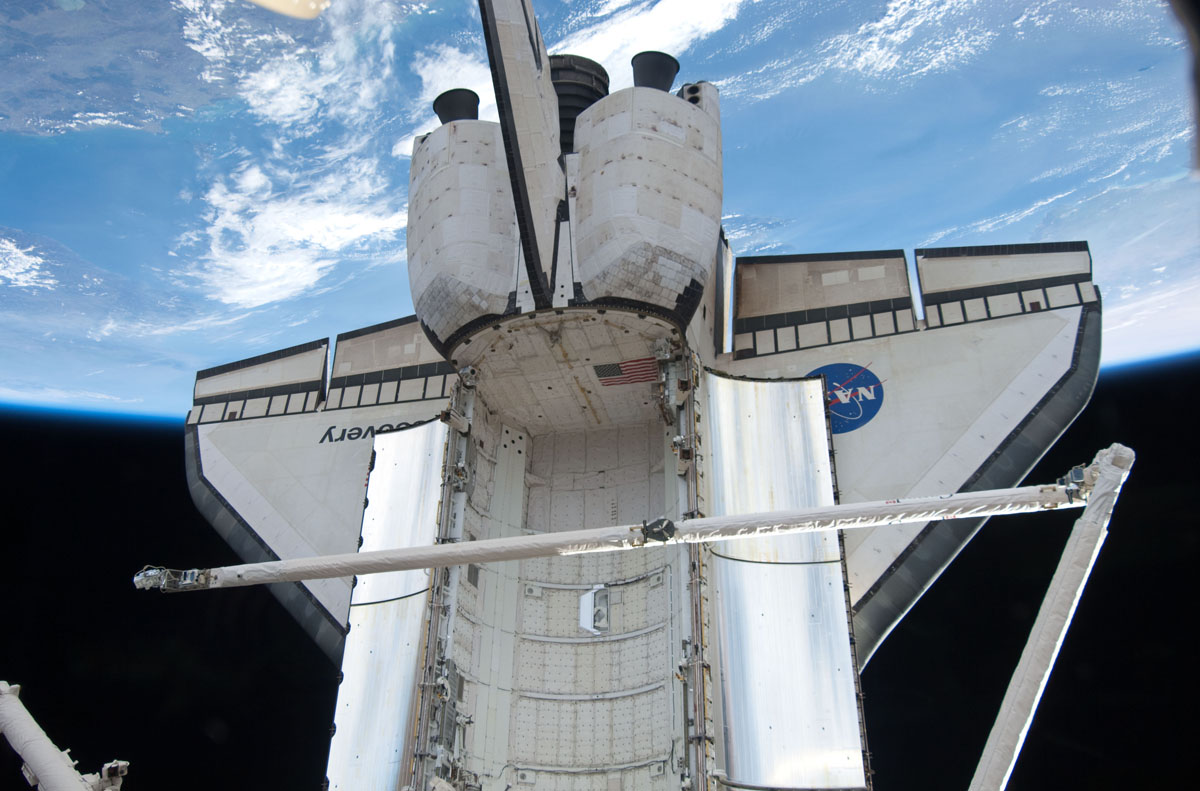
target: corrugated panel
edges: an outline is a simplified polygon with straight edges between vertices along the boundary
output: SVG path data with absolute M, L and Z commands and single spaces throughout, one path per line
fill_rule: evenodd
M 343 680 L 339 690 L 327 775 L 331 788 L 358 791 L 389 791 L 395 787 L 406 743 L 412 739 L 411 714 L 419 669 L 419 657 L 429 582 L 427 569 L 362 576 L 351 600 L 350 624 L 342 664 Z M 430 545 L 435 541 L 447 427 L 441 422 L 432 422 L 417 427 L 375 437 L 375 460 L 367 492 L 369 503 L 364 516 L 362 550 Z
M 862 788 L 867 785 L 840 547 L 835 534 L 818 534 L 742 540 L 713 546 L 724 766 L 728 781 L 747 786 L 798 789 Z M 714 516 L 833 504 L 833 482 L 821 380 L 763 381 L 733 380 L 709 374 L 706 384 L 709 395 L 707 458 L 712 489 L 711 510 Z

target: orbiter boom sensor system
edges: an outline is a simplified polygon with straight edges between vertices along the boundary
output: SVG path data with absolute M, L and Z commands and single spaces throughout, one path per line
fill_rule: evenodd
M 548 55 L 529 0 L 479 1 L 500 122 L 480 121 L 470 91 L 447 91 L 434 105 L 443 124 L 414 142 L 410 169 L 408 267 L 416 315 L 350 332 L 324 339 L 199 372 L 186 435 L 189 485 L 198 507 L 263 580 L 277 579 L 274 592 L 343 671 L 327 773 L 332 789 L 717 789 L 857 789 L 871 786 L 858 669 L 984 522 L 986 511 L 953 521 L 933 506 L 906 523 L 783 534 L 774 515 L 941 496 L 976 497 L 1015 486 L 1087 403 L 1099 368 L 1100 308 L 1086 242 L 916 249 L 914 285 L 904 250 L 736 257 L 721 229 L 723 176 L 719 93 L 710 82 L 677 78 L 679 63 L 661 52 L 636 56 L 634 86 L 612 91 L 604 67 L 578 55 Z M 1085 573 L 1066 575 L 1022 667 L 980 783 L 1002 784 L 1031 711 L 1054 656 L 1044 642 L 1064 629 Z M 237 579 L 235 570 L 142 576 L 179 588 Z M 636 551 L 512 552 L 504 547 L 581 547 L 578 531 Z M 1108 511 L 1092 509 L 1082 546 L 1098 547 Z M 749 535 L 705 544 L 689 540 L 722 523 Z M 1127 470 L 1132 457 L 1116 445 L 1098 468 Z M 354 577 L 382 553 L 410 560 Z M 311 574 L 330 555 L 345 565 Z
M 670 544 L 694 543 L 780 536 L 798 533 L 852 530 L 935 520 L 964 519 L 1084 507 L 1116 448 L 1101 454 L 1089 468 L 1077 467 L 1056 484 L 870 503 L 838 505 L 803 510 L 687 519 L 677 525 L 663 516 L 651 523 L 580 530 L 565 529 L 532 535 L 347 554 L 314 558 L 302 558 L 211 569 L 175 570 L 148 566 L 133 577 L 138 589 L 178 592 L 330 578 L 352 575 L 456 566 L 472 562 L 488 562 L 640 549 Z

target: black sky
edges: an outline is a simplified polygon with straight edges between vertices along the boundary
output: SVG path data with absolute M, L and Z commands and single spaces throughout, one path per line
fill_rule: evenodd
M 184 486 L 182 424 L 0 411 L 5 457 L 0 639 L 0 679 L 23 685 L 22 699 L 60 747 L 69 747 L 86 772 L 117 756 L 132 763 L 126 789 L 317 789 L 323 778 L 338 672 L 265 590 L 248 588 L 171 596 L 136 592 L 129 579 L 144 563 L 204 568 L 238 561 L 195 511 Z M 1198 553 L 1196 508 L 1189 500 L 1200 488 L 1189 460 L 1196 437 L 1193 403 L 1200 392 L 1200 357 L 1104 373 L 1091 405 L 1029 479 L 1048 482 L 1116 440 L 1135 448 L 1139 459 L 1122 495 L 1105 544 L 1009 789 L 1126 789 L 1189 785 L 1195 741 L 1196 673 L 1188 666 L 1192 587 Z M 876 789 L 965 789 L 1072 522 L 1069 513 L 993 519 L 886 642 L 862 676 Z M 27 789 L 12 751 L 0 746 L 0 789 Z

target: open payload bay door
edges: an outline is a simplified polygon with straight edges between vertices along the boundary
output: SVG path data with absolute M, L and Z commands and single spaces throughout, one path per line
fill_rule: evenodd
M 198 372 L 185 438 L 188 485 L 198 509 L 245 562 L 252 562 L 352 552 L 358 549 L 374 435 L 432 420 L 445 408 L 456 377 L 451 366 L 437 355 L 414 317 L 339 335 L 331 375 L 327 375 L 328 340 L 321 340 Z M 271 590 L 336 664 L 341 659 L 351 595 L 349 578 L 273 585 Z
M 917 249 L 916 260 L 925 317 L 919 318 L 902 251 L 738 258 L 733 301 L 733 354 L 718 356 L 714 367 L 734 375 L 770 378 L 824 375 L 841 503 L 1015 486 L 1087 404 L 1098 373 L 1100 345 L 1100 300 L 1091 280 L 1091 257 L 1085 242 L 959 248 Z M 981 526 L 983 519 L 855 531 L 846 535 L 846 559 L 859 661 L 864 665 L 884 638 Z
M 712 657 L 716 704 L 717 761 L 726 788 L 868 789 L 869 767 L 845 580 L 845 565 L 839 533 L 830 531 L 780 536 L 759 536 L 709 544 L 705 558 L 714 609 L 710 615 L 716 651 Z M 700 487 L 707 516 L 728 516 L 833 505 L 835 489 L 821 378 L 774 380 L 733 379 L 708 372 L 698 393 L 703 469 Z

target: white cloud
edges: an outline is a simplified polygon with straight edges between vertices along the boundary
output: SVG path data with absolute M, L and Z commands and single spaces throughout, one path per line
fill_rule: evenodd
M 139 124 L 126 121 L 128 114 L 120 111 L 107 112 L 99 111 L 81 111 L 73 114 L 72 121 L 66 125 L 70 128 L 93 127 L 116 127 L 130 129 L 136 129 L 140 128 Z
M 0 401 L 37 404 L 76 404 L 89 402 L 101 404 L 133 404 L 142 402 L 143 398 L 128 398 L 100 392 L 84 390 L 72 390 L 45 386 L 22 388 L 0 385 Z
M 252 316 L 255 312 L 242 312 L 232 315 L 213 315 L 203 316 L 184 322 L 149 324 L 139 324 L 134 327 L 135 334 L 141 334 L 151 336 L 160 336 L 187 333 L 227 326 L 246 320 Z
M 307 122 L 315 116 L 320 106 L 320 98 L 330 79 L 329 75 L 321 73 L 295 54 L 287 54 L 268 61 L 263 67 L 241 79 L 238 86 L 241 96 L 246 100 L 254 114 L 265 120 L 278 125 L 285 126 Z
M 627 7 L 628 3 L 608 2 L 597 13 L 615 12 L 572 32 L 565 38 L 549 47 L 551 52 L 567 52 L 590 58 L 603 64 L 610 75 L 610 87 L 615 90 L 632 85 L 630 61 L 633 55 L 646 50 L 657 50 L 679 55 L 701 40 L 720 30 L 735 18 L 746 0 L 660 0 Z
M 950 235 L 967 236 L 988 233 L 1023 220 L 1037 213 L 1047 206 L 1072 194 L 1076 191 L 1073 189 L 1041 199 L 1028 206 L 976 221 L 965 226 L 948 228 L 935 233 L 921 243 L 920 247 L 928 246 Z
M 106 319 L 98 326 L 93 326 L 86 329 L 86 337 L 94 341 L 100 341 L 109 336 L 119 328 L 119 324 L 116 319 L 110 316 Z
M 52 135 L 105 127 L 116 127 L 160 131 L 163 120 L 191 113 L 190 108 L 206 104 L 220 93 L 196 78 L 197 58 L 180 37 L 180 9 L 165 2 L 98 4 L 75 0 L 57 0 L 53 3 L 4 3 L 4 46 L 0 46 L 0 72 L 5 76 L 0 86 L 0 128 L 22 134 Z
M 211 297 L 240 308 L 250 308 L 298 296 L 311 289 L 356 246 L 395 238 L 406 225 L 406 212 L 390 209 L 386 194 L 387 182 L 377 174 L 375 160 L 362 158 L 343 161 L 312 176 L 285 171 L 278 174 L 288 190 L 278 192 L 261 164 L 252 164 L 229 179 L 218 180 L 204 197 L 210 207 L 202 264 L 196 274 Z
M 415 127 L 410 133 L 409 133 L 399 139 L 393 146 L 391 150 L 392 157 L 400 158 L 411 158 L 416 138 L 421 136 L 430 132 L 438 126 L 438 121 L 435 115 Z
M 319 18 L 311 45 L 302 43 L 283 30 L 262 25 L 261 17 L 248 13 L 242 0 L 173 0 L 182 17 L 184 42 L 208 62 L 201 79 L 235 86 L 238 94 L 258 118 L 280 126 L 279 133 L 288 136 L 308 134 L 324 114 L 353 126 L 369 123 L 393 77 L 395 53 L 392 35 L 396 19 L 425 10 L 421 4 L 399 6 L 366 0 L 340 0 Z
M 738 36 L 735 42 L 722 50 L 723 56 L 759 47 L 777 33 L 793 30 L 796 24 L 805 24 L 813 15 L 813 9 L 805 3 L 788 1 L 765 7 L 765 14 L 760 11 L 755 20 L 745 20 L 745 24 L 738 25 Z M 755 0 L 756 6 L 763 0 Z
M 1131 73 L 1104 74 L 1083 69 L 1067 80 L 1055 77 L 1037 88 L 1037 99 L 1019 115 L 1000 124 L 978 161 L 1029 163 L 1039 170 L 1023 183 L 1042 183 L 1046 197 L 1026 206 L 936 232 L 922 244 L 930 244 L 951 236 L 963 239 L 1025 221 L 1024 229 L 1015 233 L 1028 239 L 1089 239 L 1097 253 L 1098 282 L 1118 297 L 1144 285 L 1144 275 L 1132 280 L 1130 272 L 1142 272 L 1156 255 L 1175 262 L 1184 256 L 1185 236 L 1198 243 L 1195 218 L 1200 215 L 1200 190 L 1179 180 L 1180 174 L 1164 160 L 1174 155 L 1177 162 L 1194 131 L 1187 104 L 1176 100 L 1182 84 L 1163 70 L 1141 70 Z M 997 181 L 1019 190 L 1024 184 L 1004 171 Z M 1140 251 L 1140 257 L 1128 256 L 1124 250 Z
M 409 66 L 421 81 L 421 89 L 415 104 L 419 107 L 419 119 L 409 132 L 398 140 L 391 149 L 393 157 L 410 158 L 415 139 L 436 129 L 440 122 L 431 110 L 433 100 L 444 91 L 462 87 L 473 91 L 480 97 L 479 118 L 483 120 L 498 121 L 499 117 L 490 70 L 482 53 L 466 52 L 447 44 L 439 44 L 420 51 Z
M 1028 24 L 1034 28 L 1043 27 L 1053 19 L 1053 13 L 1049 10 L 1054 7 L 1054 2 L 1039 2 L 1025 8 L 1019 17 L 1012 22 L 1012 26 L 1018 36 L 1023 36 L 1026 32 L 1025 28 Z
M 722 217 L 722 226 L 726 238 L 738 252 L 739 255 L 758 255 L 783 246 L 776 237 L 778 231 L 789 223 L 777 218 L 751 217 L 739 214 L 727 214 Z
M 240 173 L 235 175 L 234 180 L 239 190 L 244 193 L 265 196 L 270 192 L 271 184 L 269 179 L 258 165 L 254 164 L 244 168 Z
M 180 320 L 168 312 L 148 318 L 140 317 L 136 320 L 110 315 L 101 322 L 99 326 L 87 332 L 87 336 L 93 340 L 99 340 L 114 335 L 123 338 L 154 337 L 170 336 L 210 330 L 226 327 L 245 322 L 260 312 L 255 310 L 238 310 L 233 312 L 224 311 L 200 315 L 186 320 Z
M 863 23 L 853 30 L 829 36 L 815 46 L 799 48 L 795 57 L 778 59 L 716 82 L 724 94 L 758 100 L 770 98 L 786 90 L 812 81 L 828 73 L 850 73 L 872 80 L 904 80 L 959 67 L 975 59 L 990 47 L 999 34 L 989 28 L 979 10 L 978 0 L 890 0 L 880 17 Z
M 278 31 L 263 32 L 248 26 L 224 0 L 176 0 L 187 11 L 189 44 L 210 62 L 210 79 L 232 83 L 269 144 L 262 152 L 241 148 L 212 157 L 207 188 L 198 191 L 208 208 L 204 227 L 183 232 L 173 253 L 192 262 L 190 273 L 209 297 L 236 308 L 251 308 L 313 292 L 340 264 L 394 261 L 403 255 L 377 247 L 397 238 L 406 223 L 402 185 L 394 185 L 380 128 L 381 106 L 391 99 L 389 91 L 394 81 L 394 23 L 398 16 L 423 11 L 423 5 L 397 8 L 388 4 L 347 0 L 337 3 L 319 19 L 319 34 L 305 45 Z
M 470 53 L 446 44 L 439 44 L 423 50 L 416 55 L 410 69 L 421 79 L 421 91 L 417 101 L 422 107 L 429 108 L 436 97 L 445 91 L 457 88 L 466 88 L 474 91 L 480 98 L 480 117 L 486 120 L 499 120 L 490 69 L 482 53 Z
M 1097 7 L 1088 7 L 1084 4 L 1067 6 L 1064 10 L 1075 18 L 1068 23 L 1077 31 L 1086 31 L 1090 28 L 1115 30 L 1124 35 L 1135 35 L 1149 46 L 1168 44 L 1186 46 L 1182 38 L 1182 30 L 1174 22 L 1165 2 L 1145 2 L 1141 0 L 1118 0 L 1114 3 L 1097 4 Z
M 995 35 L 979 30 L 973 32 L 957 27 L 965 11 L 975 4 L 972 0 L 890 0 L 882 18 L 862 24 L 855 32 L 831 37 L 820 49 L 825 52 L 824 67 L 857 72 L 869 77 L 903 73 L 918 74 L 933 70 L 938 63 L 944 66 L 967 58 Z M 932 32 L 932 28 L 944 28 L 931 40 L 918 38 L 920 34 Z M 953 24 L 945 25 L 950 17 Z
M 1179 283 L 1170 283 L 1167 287 L 1139 296 L 1132 297 L 1114 306 L 1106 306 L 1104 314 L 1104 331 L 1102 351 L 1102 364 L 1107 366 L 1156 358 L 1192 351 L 1200 347 L 1200 311 L 1195 310 L 1200 301 L 1200 277 Z
M 171 0 L 181 19 L 184 44 L 207 60 L 208 67 L 199 76 L 208 83 L 234 82 L 242 70 L 243 64 L 261 61 L 265 53 L 273 51 L 282 46 L 293 47 L 297 44 L 290 36 L 280 30 L 255 24 L 254 17 L 247 18 L 242 0 Z
M 590 58 L 604 65 L 610 76 L 610 89 L 614 91 L 632 84 L 631 57 L 641 51 L 659 50 L 678 55 L 700 40 L 720 30 L 735 18 L 745 0 L 663 0 L 635 3 L 631 0 L 609 0 L 597 8 L 585 10 L 577 18 L 580 22 L 570 34 L 556 42 L 547 41 L 549 51 L 570 53 Z M 428 109 L 439 94 L 453 88 L 469 88 L 480 96 L 480 119 L 499 120 L 491 75 L 484 51 L 466 51 L 448 44 L 436 44 L 417 53 L 409 67 L 421 79 L 421 90 L 417 102 L 420 112 L 409 131 L 392 148 L 393 156 L 410 157 L 415 138 L 436 129 L 438 121 Z
M 0 283 L 11 287 L 34 290 L 39 289 L 53 289 L 59 282 L 47 269 L 47 261 L 35 252 L 33 247 L 22 248 L 11 239 L 0 237 Z
M 602 5 L 590 13 L 591 16 L 600 17 L 606 16 L 627 7 L 632 4 L 635 0 L 605 0 Z

